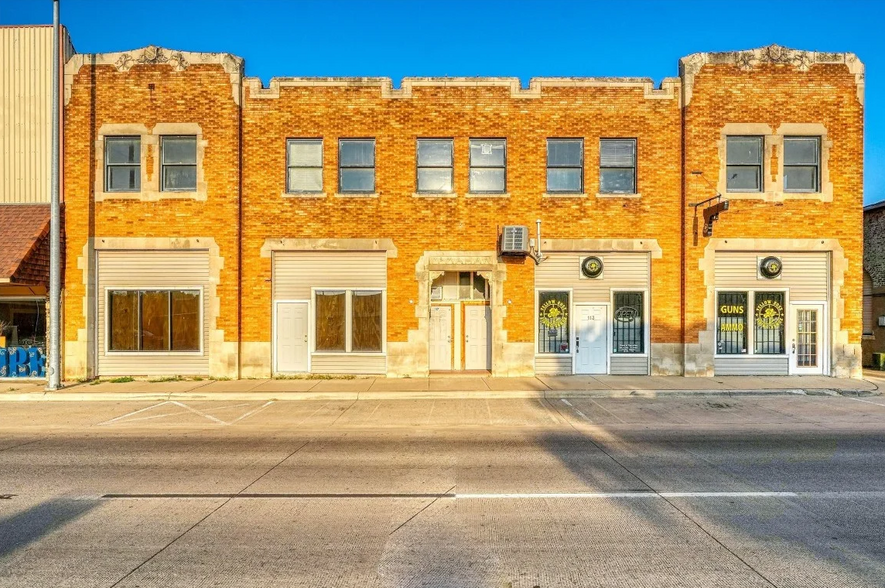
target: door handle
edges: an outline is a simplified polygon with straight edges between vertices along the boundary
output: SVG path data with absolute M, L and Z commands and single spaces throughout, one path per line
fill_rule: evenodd
M 308 337 L 305 333 L 303 340 L 305 343 L 308 342 Z
M 579 337 L 576 336 L 575 339 L 575 345 L 576 351 L 579 350 L 580 341 Z
M 792 354 L 796 354 L 796 343 L 794 339 L 792 342 Z

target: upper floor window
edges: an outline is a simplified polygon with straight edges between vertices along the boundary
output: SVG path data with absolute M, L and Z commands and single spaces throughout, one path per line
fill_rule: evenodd
M 449 193 L 453 191 L 453 139 L 417 139 L 417 192 L 422 193 Z
M 547 193 L 583 193 L 583 139 L 547 139 Z
M 140 137 L 124 136 L 110 136 L 105 138 L 105 192 L 139 192 L 141 187 Z
M 375 139 L 340 139 L 339 144 L 339 193 L 373 193 L 375 189 Z
M 820 137 L 784 137 L 784 192 L 799 192 L 816 193 L 820 191 Z
M 323 189 L 322 173 L 323 145 L 322 139 L 287 139 L 287 193 L 321 193 Z
M 178 135 L 180 136 L 162 136 L 161 141 L 161 191 L 197 191 L 197 145 L 196 136 Z
M 470 139 L 470 163 L 469 192 L 474 193 L 504 193 L 506 189 L 506 139 Z
M 600 139 L 600 193 L 607 194 L 636 194 L 636 139 Z
M 726 191 L 731 192 L 762 192 L 763 160 L 763 138 L 759 136 L 728 136 L 726 146 Z

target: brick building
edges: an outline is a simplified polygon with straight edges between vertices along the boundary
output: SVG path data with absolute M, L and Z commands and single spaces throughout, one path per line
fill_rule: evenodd
M 679 75 L 654 86 L 651 80 L 630 78 L 549 78 L 532 80 L 527 89 L 511 78 L 408 78 L 397 88 L 383 78 L 274 78 L 267 87 L 243 74 L 243 61 L 231 55 L 177 52 L 153 47 L 113 54 L 73 55 L 65 66 L 66 268 L 64 341 L 66 377 L 161 374 L 254 377 L 307 372 L 421 376 L 438 371 L 481 370 L 497 375 L 597 373 L 638 374 L 820 373 L 844 376 L 860 375 L 863 66 L 853 54 L 814 53 L 773 47 L 753 51 L 693 55 L 682 60 Z

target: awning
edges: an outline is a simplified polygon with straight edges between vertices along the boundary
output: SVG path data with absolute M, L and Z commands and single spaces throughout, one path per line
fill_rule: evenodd
M 0 206 L 0 284 L 16 284 L 48 287 L 50 258 L 49 243 L 50 208 L 48 204 L 12 204 Z

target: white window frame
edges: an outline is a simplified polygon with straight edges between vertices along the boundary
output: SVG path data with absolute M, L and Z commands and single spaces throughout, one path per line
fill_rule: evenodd
M 827 303 L 818 301 L 791 301 L 790 296 L 790 289 L 785 287 L 775 288 L 714 288 L 714 329 L 713 336 L 714 358 L 744 358 L 748 360 L 752 358 L 771 358 L 788 359 L 790 355 L 790 332 L 792 320 L 789 311 L 791 303 L 796 304 L 802 303 L 817 304 L 823 304 L 826 315 Z M 718 342 L 717 324 L 719 316 L 718 307 L 718 297 L 720 292 L 746 292 L 748 300 L 748 317 L 746 339 L 747 337 L 747 353 L 737 354 L 724 354 L 717 352 Z M 785 354 L 756 354 L 755 349 L 755 309 L 757 292 L 784 292 L 784 340 Z
M 137 357 L 148 356 L 204 356 L 205 312 L 204 286 L 121 286 L 119 287 L 105 287 L 104 298 L 104 352 L 105 356 Z M 127 291 L 131 292 L 146 291 L 168 291 L 199 291 L 200 300 L 199 307 L 199 350 L 189 351 L 146 351 L 136 350 L 132 351 L 110 350 L 110 330 L 111 324 L 109 311 L 110 307 L 109 299 L 111 291 Z M 139 314 L 138 320 L 140 325 L 141 317 L 141 305 L 138 304 Z
M 309 354 L 319 356 L 357 357 L 362 356 L 378 357 L 386 355 L 387 351 L 387 288 L 350 286 L 328 286 L 326 287 L 311 287 L 311 299 L 309 303 Z M 316 350 L 316 292 L 326 290 L 345 291 L 345 351 Z M 381 293 L 382 313 L 381 318 L 382 326 L 380 351 L 352 351 L 352 300 L 354 291 L 367 292 L 376 292 Z
M 570 358 L 574 366 L 575 350 L 573 343 L 575 335 L 575 326 L 573 318 L 575 305 L 573 288 L 535 288 L 534 301 L 534 312 L 533 316 L 535 340 L 534 343 L 534 356 L 554 358 Z M 543 352 L 539 351 L 540 337 L 539 312 L 540 308 L 540 292 L 548 292 L 567 293 L 569 297 L 569 306 L 568 304 L 569 320 L 568 337 L 569 349 L 569 353 L 559 353 Z

